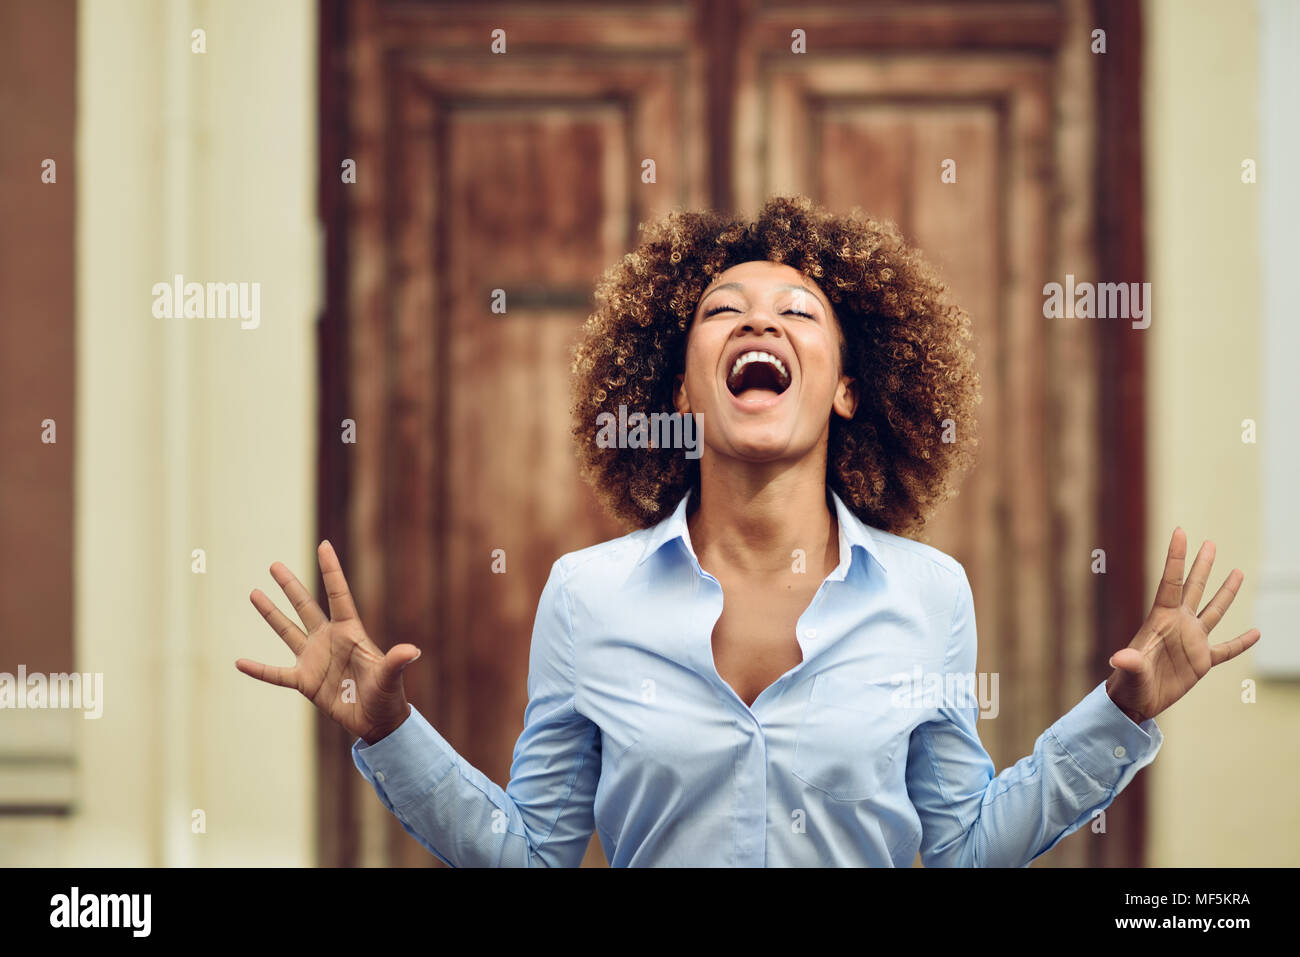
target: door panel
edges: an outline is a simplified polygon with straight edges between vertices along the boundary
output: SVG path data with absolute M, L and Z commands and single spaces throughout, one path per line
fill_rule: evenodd
M 358 600 L 368 623 L 379 621 L 384 642 L 410 641 L 428 652 L 407 674 L 408 697 L 466 759 L 503 787 L 508 781 L 513 746 L 522 729 L 530 635 L 537 599 L 553 561 L 561 554 L 622 534 L 580 483 L 568 416 L 570 354 L 600 272 L 635 244 L 638 224 L 659 217 L 675 205 L 704 205 L 704 147 L 698 69 L 691 57 L 686 16 L 646 14 L 643 30 L 623 14 L 574 53 L 565 26 L 537 16 L 502 20 L 479 8 L 443 8 L 434 32 L 426 8 L 387 8 L 361 2 L 348 6 L 356 62 L 349 92 L 364 129 L 352 138 L 360 185 L 368 169 L 375 186 L 349 194 L 350 233 L 358 238 L 350 265 L 350 382 L 378 456 L 358 449 L 347 499 L 340 503 L 352 536 L 350 564 L 359 569 Z M 429 856 L 377 805 L 363 781 L 350 781 L 360 824 L 358 862 L 431 864 Z M 491 29 L 507 24 L 507 56 L 488 52 Z M 640 180 L 644 159 L 655 160 L 655 182 Z M 590 862 L 604 861 L 594 841 Z
M 981 739 L 1000 770 L 1029 752 L 1037 736 L 1097 683 L 1087 667 L 1095 639 L 1091 598 L 1096 585 L 1087 559 L 1099 538 L 1094 464 L 1098 459 L 1094 328 L 1048 324 L 1042 316 L 1042 285 L 1065 272 L 1091 272 L 1087 211 L 1092 197 L 1085 158 L 1092 145 L 1089 62 L 1060 48 L 1087 49 L 1091 20 L 1083 3 L 1037 7 L 1041 33 L 1021 37 L 1020 49 L 971 52 L 976 43 L 915 43 L 925 9 L 872 4 L 872 35 L 860 33 L 864 7 L 820 10 L 807 34 L 818 55 L 789 55 L 790 36 L 776 27 L 784 13 L 762 13 L 740 61 L 741 84 L 755 90 L 738 116 L 738 138 L 755 146 L 758 162 L 737 162 L 738 203 L 750 213 L 771 193 L 803 192 L 836 210 L 860 206 L 872 216 L 895 220 L 906 237 L 940 268 L 955 297 L 972 315 L 976 360 L 984 397 L 975 422 L 956 423 L 958 429 L 978 428 L 979 462 L 922 538 L 964 563 L 972 583 L 981 642 L 977 670 L 998 675 L 998 716 L 980 723 Z M 1087 832 L 1063 841 L 1041 864 L 1083 864 L 1091 859 Z M 943 181 L 947 161 L 955 163 L 956 182 Z

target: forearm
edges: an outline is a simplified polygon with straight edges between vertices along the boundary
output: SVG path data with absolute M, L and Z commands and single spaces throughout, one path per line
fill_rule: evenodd
M 962 778 L 949 770 L 945 777 L 945 757 L 961 752 L 952 749 L 952 741 L 938 736 L 926 742 L 935 774 L 928 779 L 933 804 L 946 804 L 946 812 L 935 813 L 928 823 L 937 837 L 922 854 L 927 866 L 1025 866 L 1103 811 L 1141 768 L 1153 760 L 1164 738 L 1152 720 L 1137 726 L 1116 707 L 1100 684 L 1074 708 L 1039 736 L 1032 753 L 994 777 L 989 762 L 985 776 L 970 775 L 964 793 L 957 793 Z
M 388 735 L 367 746 L 359 740 L 353 747 L 354 764 L 376 791 L 382 803 L 420 844 L 445 863 L 459 867 L 536 866 L 539 862 L 532 850 L 520 812 L 506 792 L 463 759 L 412 706 L 406 719 Z

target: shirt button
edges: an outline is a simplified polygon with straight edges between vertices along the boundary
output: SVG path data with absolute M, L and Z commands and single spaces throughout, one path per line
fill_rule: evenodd
M 381 772 L 376 772 L 375 776 L 377 781 L 381 783 L 385 782 L 385 775 Z
M 805 637 L 809 639 L 815 639 L 817 636 L 817 629 L 805 629 Z
M 1113 753 L 1116 758 L 1124 758 L 1127 752 L 1125 747 L 1123 745 L 1115 746 Z

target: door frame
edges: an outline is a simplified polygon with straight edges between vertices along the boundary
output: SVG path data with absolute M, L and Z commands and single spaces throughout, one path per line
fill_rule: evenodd
M 370 5 L 372 0 L 320 0 L 318 45 L 318 212 L 323 232 L 325 295 L 318 328 L 318 377 L 317 538 L 330 538 L 344 555 L 353 553 L 349 515 L 353 460 L 339 440 L 339 424 L 353 406 L 349 390 L 349 267 L 352 242 L 347 196 L 340 181 L 340 162 L 352 153 L 350 72 L 359 59 L 349 27 L 354 5 Z M 1100 324 L 1096 334 L 1097 527 L 1108 556 L 1108 575 L 1095 577 L 1091 670 L 1097 683 L 1108 673 L 1107 659 L 1148 611 L 1144 568 L 1146 511 L 1145 352 L 1143 337 L 1126 333 L 1126 324 Z M 1093 169 L 1094 256 L 1099 275 L 1145 280 L 1142 161 L 1142 6 L 1129 0 L 1081 0 L 1108 37 L 1107 69 L 1096 70 Z M 1007 3 L 1000 22 L 996 4 L 942 5 L 954 17 L 940 26 L 922 4 L 916 29 L 891 32 L 863 30 L 862 44 L 886 48 L 947 47 L 1052 51 L 1061 41 L 1062 14 L 1056 4 Z M 319 778 L 316 798 L 319 865 L 358 866 L 363 860 L 362 804 L 365 794 L 351 759 L 351 738 L 335 724 L 317 713 L 315 737 Z M 1127 835 L 1124 841 L 1092 841 L 1087 846 L 1090 866 L 1142 866 L 1145 862 L 1146 776 L 1138 775 L 1108 810 L 1109 831 Z M 705 104 L 711 129 L 733 129 L 735 45 L 724 43 L 710 56 Z M 752 0 L 694 0 L 700 36 L 741 35 Z M 714 209 L 734 210 L 733 145 L 726 136 L 709 161 L 707 191 Z M 828 3 L 827 10 L 843 13 L 843 7 Z

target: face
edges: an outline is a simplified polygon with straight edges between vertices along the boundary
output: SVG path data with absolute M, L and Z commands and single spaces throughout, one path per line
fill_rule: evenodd
M 795 461 L 825 448 L 832 413 L 850 419 L 857 403 L 854 381 L 843 375 L 840 363 L 841 332 L 828 300 L 814 281 L 788 265 L 763 260 L 735 265 L 714 278 L 700 298 L 688 336 L 684 374 L 678 376 L 675 402 L 678 412 L 703 413 L 702 439 L 713 456 L 750 462 Z

